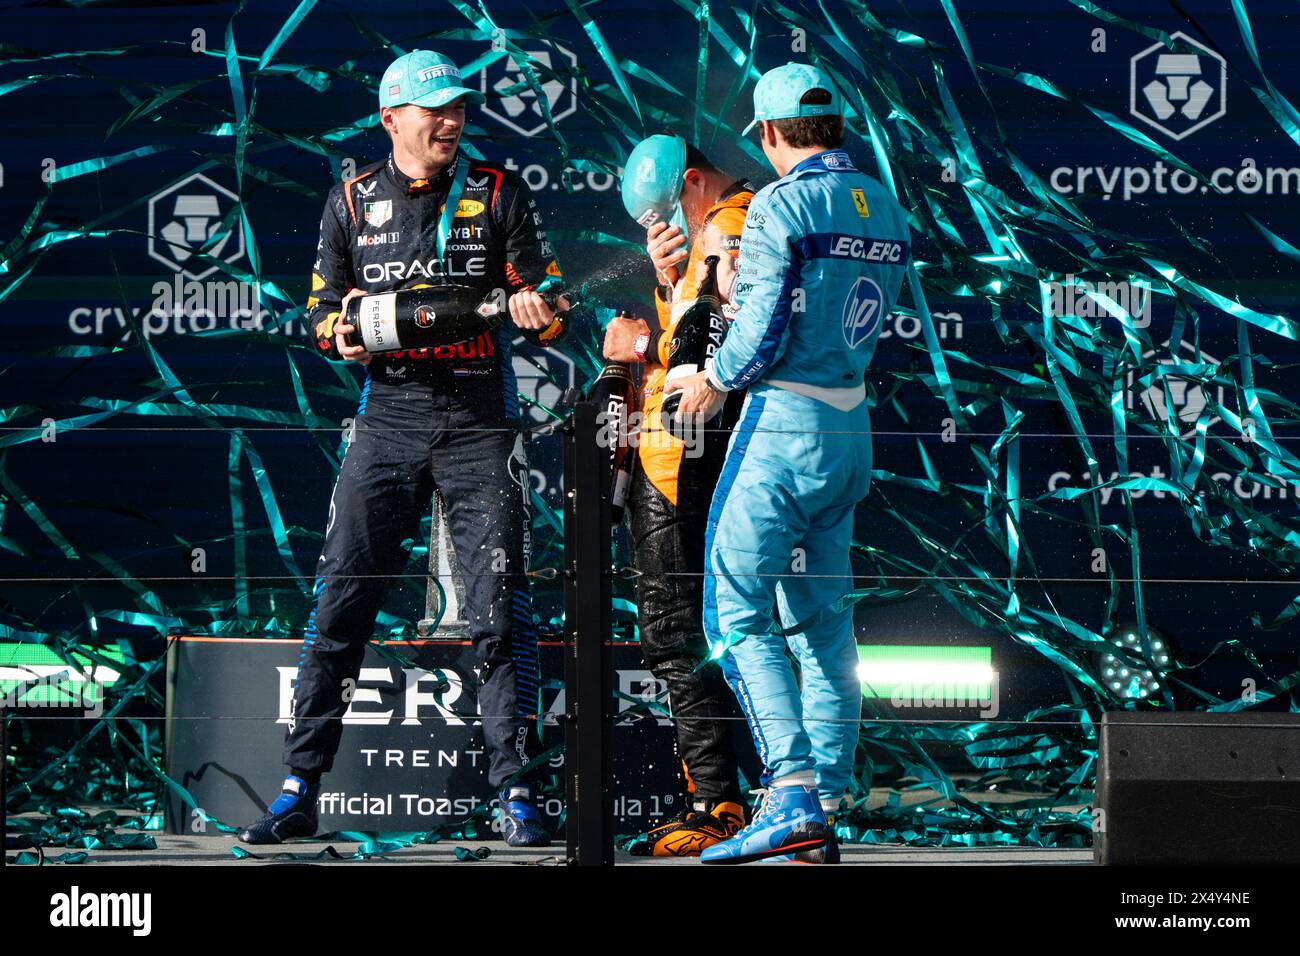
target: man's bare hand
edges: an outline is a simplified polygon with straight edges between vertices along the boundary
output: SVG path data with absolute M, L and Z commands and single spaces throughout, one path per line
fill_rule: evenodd
M 679 407 L 679 415 L 683 417 L 690 415 L 701 414 L 703 421 L 709 421 L 720 412 L 727 398 L 727 392 L 716 391 L 709 383 L 706 372 L 699 372 L 692 375 L 681 377 L 665 384 L 665 393 L 681 391 L 682 395 Z
M 374 356 L 361 344 L 349 346 L 345 343 L 343 336 L 351 334 L 357 331 L 356 327 L 344 320 L 335 325 L 335 345 L 341 357 L 348 361 L 354 361 L 364 366 L 369 364 Z M 349 302 L 356 297 L 367 295 L 365 291 L 354 288 L 345 295 L 340 306 L 340 316 L 346 316 Z
M 680 276 L 679 264 L 687 260 L 688 254 L 684 247 L 686 239 L 680 228 L 665 222 L 658 222 L 651 226 L 647 233 L 647 250 L 658 276 L 661 281 L 671 285 L 675 284 Z
M 603 343 L 603 355 L 606 360 L 621 362 L 638 362 L 642 359 L 633 351 L 636 340 L 639 336 L 649 334 L 648 324 L 643 319 L 619 316 L 615 316 L 606 328 Z
M 522 329 L 542 331 L 548 328 L 554 319 L 554 312 L 537 292 L 531 289 L 524 289 L 511 295 L 508 301 L 509 312 L 516 326 Z M 569 301 L 562 296 L 557 301 L 560 311 L 569 309 Z

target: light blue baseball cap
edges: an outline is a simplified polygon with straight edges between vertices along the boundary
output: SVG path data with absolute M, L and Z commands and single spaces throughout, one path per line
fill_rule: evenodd
M 753 121 L 741 132 L 746 136 L 760 121 L 815 116 L 842 115 L 843 111 L 841 98 L 829 76 L 821 70 L 809 64 L 787 62 L 786 64 L 768 71 L 761 76 L 754 90 L 753 99 L 755 112 Z M 799 102 L 806 93 L 817 88 L 828 90 L 832 101 L 827 104 L 807 104 Z
M 463 86 L 459 69 L 450 58 L 432 51 L 415 50 L 396 59 L 385 71 L 379 85 L 379 101 L 381 107 L 393 107 L 410 104 L 431 108 L 443 106 L 462 96 L 476 104 L 482 104 L 486 98 L 481 92 Z
M 648 228 L 658 221 L 666 220 L 686 231 L 685 218 L 680 205 L 680 197 L 686 165 L 686 142 L 680 135 L 658 134 L 644 139 L 633 148 L 625 163 L 621 186 L 621 195 L 626 210 L 639 224 Z

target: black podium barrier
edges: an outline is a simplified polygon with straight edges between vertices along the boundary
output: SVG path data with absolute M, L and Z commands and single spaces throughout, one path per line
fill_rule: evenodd
M 598 409 L 594 402 L 578 402 L 564 432 L 565 599 L 566 620 L 565 655 L 566 706 L 565 731 L 567 786 L 567 840 L 570 865 L 613 865 L 614 847 L 611 766 L 612 694 L 609 646 L 611 635 L 611 567 L 610 490 L 608 454 L 598 446 Z
M 1109 712 L 1102 715 L 1093 858 L 1100 864 L 1157 865 L 1300 864 L 1300 830 L 1293 822 L 1300 818 L 1300 713 L 1260 713 L 1146 712 Z

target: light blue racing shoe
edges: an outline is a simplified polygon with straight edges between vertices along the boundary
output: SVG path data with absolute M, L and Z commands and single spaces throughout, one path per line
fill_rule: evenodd
M 700 855 L 701 862 L 712 864 L 739 864 L 782 855 L 807 853 L 824 847 L 836 838 L 828 825 L 815 788 L 804 786 L 785 786 L 770 789 L 751 823 L 732 838 L 707 848 Z
M 762 864 L 780 864 L 784 863 L 801 864 L 839 864 L 841 861 L 838 836 L 835 829 L 837 819 L 841 811 L 841 803 L 823 800 L 822 806 L 829 835 L 826 844 L 820 848 L 766 857 L 758 862 Z

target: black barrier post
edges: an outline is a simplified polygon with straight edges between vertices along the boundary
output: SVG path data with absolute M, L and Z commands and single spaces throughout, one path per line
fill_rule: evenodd
M 608 455 L 598 444 L 597 404 L 580 401 L 565 426 L 564 487 L 565 579 L 565 762 L 567 782 L 566 840 L 568 864 L 584 866 L 613 865 L 613 808 L 610 781 L 612 721 L 612 676 L 609 645 L 611 635 L 610 518 L 610 491 Z

